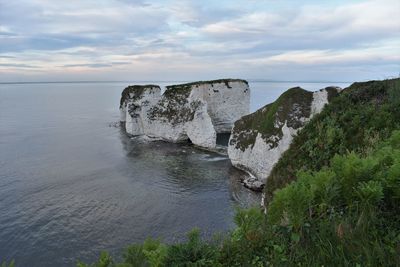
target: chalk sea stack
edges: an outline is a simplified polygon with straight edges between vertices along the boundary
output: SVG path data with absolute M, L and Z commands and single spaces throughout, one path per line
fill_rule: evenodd
M 233 166 L 248 172 L 252 175 L 244 180 L 244 185 L 254 190 L 261 190 L 274 165 L 276 164 L 281 156 L 289 147 L 296 133 L 316 114 L 320 112 L 323 108 L 333 97 L 337 95 L 340 88 L 336 87 L 328 87 L 315 92 L 307 91 L 299 87 L 295 87 L 288 90 L 279 97 L 276 101 L 261 108 L 253 113 L 243 117 L 235 122 L 230 138 L 228 149 L 228 154 Z
M 121 122 L 125 124 L 126 132 L 132 135 L 144 135 L 174 142 L 191 141 L 194 145 L 205 148 L 216 148 L 217 134 L 230 133 L 235 121 L 249 113 L 250 103 L 250 89 L 247 81 L 238 79 L 220 79 L 222 80 L 200 81 L 191 83 L 167 86 L 165 92 L 161 95 L 161 88 L 156 85 L 136 85 L 125 88 L 120 101 Z

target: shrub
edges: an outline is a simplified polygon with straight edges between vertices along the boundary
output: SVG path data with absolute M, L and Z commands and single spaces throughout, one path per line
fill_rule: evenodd
M 216 247 L 201 240 L 200 235 L 199 229 L 195 229 L 188 233 L 188 241 L 185 243 L 176 244 L 169 247 L 165 263 L 165 266 L 183 266 L 181 267 L 188 266 L 198 267 L 205 266 L 212 266 L 216 261 L 218 251 Z
M 1 267 L 14 267 L 15 265 L 15 263 L 13 259 L 8 265 L 6 261 L 4 261 L 0 266 Z
M 274 191 L 285 186 L 297 178 L 296 173 L 300 170 L 319 170 L 328 165 L 336 154 L 343 155 L 349 151 L 353 151 L 363 156 L 369 153 L 377 143 L 388 138 L 393 130 L 400 129 L 400 78 L 390 80 L 355 83 L 341 92 L 339 96 L 333 99 L 331 103 L 324 108 L 322 112 L 314 117 L 298 134 L 294 139 L 290 147 L 282 156 L 279 161 L 274 167 L 268 179 L 265 188 L 267 202 L 271 201 Z

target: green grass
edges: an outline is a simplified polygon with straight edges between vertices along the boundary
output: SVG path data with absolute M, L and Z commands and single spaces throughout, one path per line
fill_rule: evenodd
M 317 115 L 302 129 L 294 139 L 289 149 L 285 152 L 268 177 L 265 189 L 268 202 L 272 197 L 274 191 L 285 186 L 296 178 L 296 172 L 300 170 L 318 170 L 327 165 L 336 154 L 342 155 L 349 151 L 365 154 L 374 142 L 386 139 L 394 129 L 400 129 L 400 78 L 382 81 L 373 81 L 361 83 L 355 83 L 341 92 L 321 113 Z
M 15 262 L 13 261 L 11 261 L 8 265 L 7 262 L 3 262 L 0 266 L 1 267 L 14 267 L 15 266 Z

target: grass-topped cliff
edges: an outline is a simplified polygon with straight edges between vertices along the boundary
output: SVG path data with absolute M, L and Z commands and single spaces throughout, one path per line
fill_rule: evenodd
M 167 88 L 166 92 L 172 93 L 185 91 L 189 90 L 189 92 L 192 87 L 194 87 L 206 84 L 213 86 L 213 84 L 221 83 L 225 84 L 227 88 L 232 88 L 230 85 L 231 82 L 242 82 L 248 85 L 248 81 L 240 79 L 234 79 L 228 78 L 226 79 L 222 79 L 203 81 L 199 81 L 188 83 L 175 85 L 171 85 L 166 87 Z
M 120 108 L 121 108 L 126 100 L 130 99 L 135 100 L 141 97 L 145 91 L 146 90 L 154 88 L 159 88 L 157 89 L 161 90 L 159 86 L 158 85 L 154 85 L 148 84 L 150 85 L 131 85 L 125 88 L 122 93 L 121 95 L 120 104 Z
M 193 101 L 189 104 L 189 97 L 193 89 L 199 86 L 204 85 L 210 85 L 212 88 L 214 84 L 224 83 L 227 88 L 233 88 L 229 83 L 236 82 L 241 82 L 247 84 L 249 83 L 245 80 L 237 79 L 221 79 L 217 80 L 200 81 L 189 83 L 173 85 L 166 86 L 166 90 L 163 94 L 161 99 L 159 103 L 150 110 L 148 115 L 152 119 L 160 119 L 173 125 L 174 125 L 192 120 L 196 110 L 203 104 L 199 101 Z
M 302 129 L 294 139 L 288 151 L 285 152 L 268 177 L 266 187 L 267 198 L 271 199 L 273 193 L 276 189 L 281 188 L 290 182 L 296 179 L 296 173 L 301 170 L 319 170 L 329 164 L 330 160 L 337 154 L 342 155 L 350 151 L 354 151 L 363 155 L 367 153 L 375 142 L 388 138 L 394 129 L 400 129 L 400 79 L 355 83 L 341 92 L 321 113 L 317 115 Z
M 311 111 L 311 103 L 313 99 L 313 93 L 305 90 L 299 87 L 295 87 L 288 90 L 284 93 L 274 102 L 265 106 L 264 107 L 249 115 L 243 117 L 237 121 L 235 123 L 231 141 L 240 140 L 240 142 L 235 142 L 235 146 L 243 151 L 249 147 L 253 147 L 258 134 L 265 135 L 265 139 L 269 141 L 271 147 L 276 146 L 277 140 L 268 138 L 271 136 L 277 136 L 278 142 L 282 135 L 282 127 L 286 120 L 288 125 L 288 126 L 296 129 L 304 125 L 300 119 L 301 118 L 309 118 Z

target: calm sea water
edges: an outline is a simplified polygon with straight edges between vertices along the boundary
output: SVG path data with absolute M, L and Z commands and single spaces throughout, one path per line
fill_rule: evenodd
M 198 150 L 190 146 L 157 142 L 148 144 L 140 139 L 129 139 L 121 130 L 109 125 L 119 119 L 118 105 L 121 92 L 127 83 L 78 83 L 72 84 L 0 84 L 0 261 L 16 259 L 16 266 L 74 266 L 78 259 L 85 261 L 93 261 L 101 250 L 109 250 L 114 256 L 128 244 L 141 241 L 150 236 L 172 242 L 183 239 L 184 233 L 195 227 L 200 227 L 206 238 L 217 232 L 223 232 L 233 228 L 234 206 L 248 206 L 258 203 L 260 196 L 242 187 L 238 181 L 242 173 L 234 169 L 226 157 Z M 251 83 L 252 95 L 252 111 L 274 100 L 285 90 L 298 84 L 278 83 Z M 327 84 L 299 84 L 311 90 L 323 88 Z

